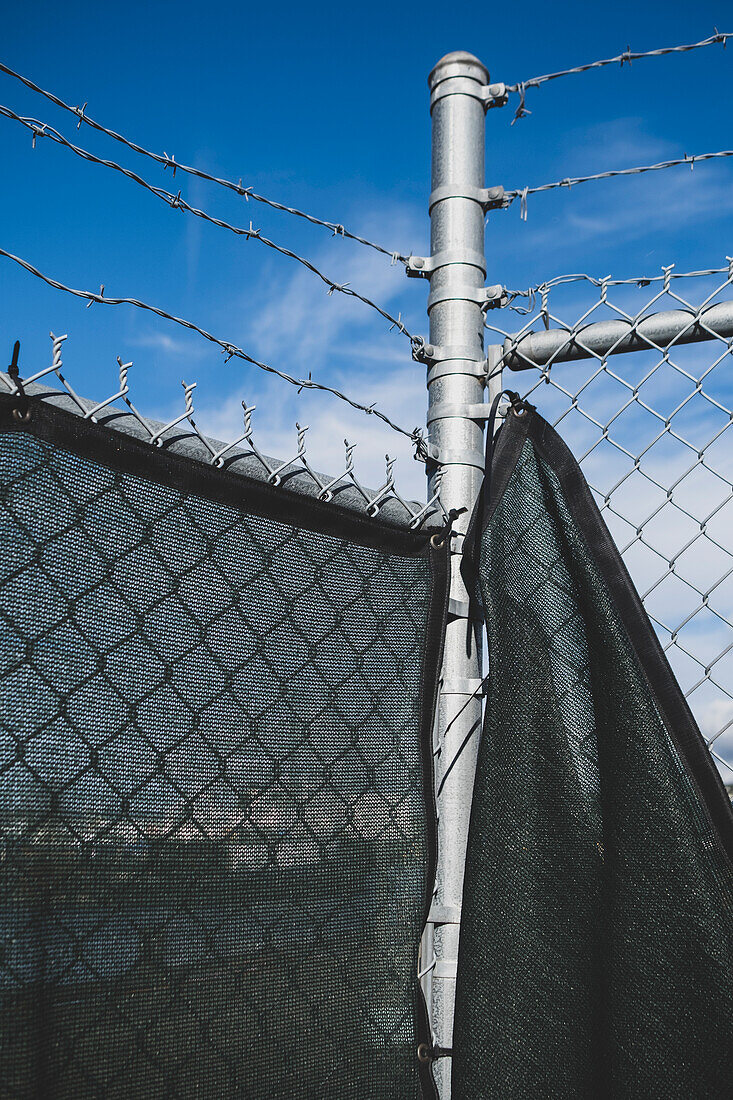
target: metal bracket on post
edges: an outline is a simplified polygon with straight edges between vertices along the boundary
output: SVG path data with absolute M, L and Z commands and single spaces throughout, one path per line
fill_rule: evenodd
M 486 276 L 486 263 L 484 255 L 478 252 L 472 253 L 468 250 L 445 250 L 433 256 L 427 257 L 410 256 L 407 261 L 406 268 L 407 276 L 415 278 L 428 278 L 436 269 L 453 264 L 460 264 L 473 266 L 478 268 Z
M 461 909 L 457 906 L 444 906 L 433 904 L 428 915 L 427 922 L 431 924 L 449 924 L 460 925 Z
M 434 306 L 445 301 L 468 301 L 476 303 L 484 310 L 506 306 L 508 302 L 508 295 L 506 289 L 500 285 L 485 287 L 479 287 L 458 283 L 431 289 L 428 299 L 428 313 L 430 313 Z
M 485 111 L 489 109 L 504 106 L 508 100 L 508 93 L 504 83 L 499 83 L 479 85 L 472 79 L 459 75 L 450 74 L 434 86 L 431 96 L 431 110 L 442 99 L 451 95 L 461 94 L 476 99 L 482 106 Z
M 431 344 L 424 344 L 413 351 L 413 357 L 416 361 L 426 364 L 428 368 L 428 386 L 438 378 L 460 373 L 483 381 L 487 372 L 487 360 L 483 358 L 475 359 L 475 348 L 458 346 L 444 347 Z
M 434 206 L 448 199 L 461 198 L 476 202 L 485 213 L 492 209 L 500 209 L 508 206 L 510 201 L 506 198 L 503 186 L 499 185 L 487 188 L 465 185 L 457 189 L 455 185 L 448 184 L 436 187 L 431 192 L 429 200 L 429 210 L 432 215 Z
M 430 406 L 427 419 L 429 425 L 434 421 L 451 417 L 461 417 L 472 420 L 488 420 L 490 413 L 490 406 L 487 402 L 472 404 L 459 404 L 448 402 L 438 402 Z

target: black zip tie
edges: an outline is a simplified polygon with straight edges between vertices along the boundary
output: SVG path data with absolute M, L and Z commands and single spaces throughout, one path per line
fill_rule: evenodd
M 440 532 L 435 532 L 431 537 L 430 541 L 433 548 L 437 549 L 441 548 L 453 533 L 452 528 L 454 521 L 468 510 L 464 507 L 457 509 L 450 509 L 447 515 L 447 520 Z
M 20 347 L 20 341 L 16 340 L 14 344 L 11 362 L 6 371 L 16 387 L 17 395 L 17 402 L 16 406 L 13 410 L 14 417 L 22 422 L 27 422 L 30 418 L 30 410 L 29 399 L 24 388 L 20 375 L 18 362 Z

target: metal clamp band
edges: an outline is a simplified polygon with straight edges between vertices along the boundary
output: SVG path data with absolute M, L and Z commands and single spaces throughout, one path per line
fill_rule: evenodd
M 449 598 L 448 614 L 455 618 L 470 618 L 471 605 L 469 601 L 453 598 Z
M 428 364 L 428 371 L 427 380 L 428 386 L 436 379 L 449 375 L 463 374 L 481 379 L 485 377 L 487 369 L 487 360 L 481 357 L 482 353 L 480 347 L 457 346 L 441 346 L 430 344 L 425 344 L 413 353 L 413 359 Z
M 408 277 L 418 278 L 423 277 L 427 278 L 437 269 L 451 265 L 460 264 L 478 268 L 485 277 L 487 268 L 485 256 L 478 251 L 467 249 L 450 249 L 441 251 L 430 257 L 409 256 L 406 267 Z
M 440 695 L 465 695 L 478 697 L 483 694 L 484 680 L 479 678 L 473 679 L 457 679 L 444 682 L 440 688 Z
M 486 377 L 487 366 L 485 360 L 477 361 L 455 361 L 439 362 L 427 370 L 427 382 L 428 386 L 440 378 L 448 376 L 465 375 L 482 380 Z
M 481 206 L 484 211 L 505 205 L 505 194 L 503 186 L 499 185 L 487 188 L 475 187 L 465 184 L 461 185 L 443 185 L 436 188 L 431 192 L 429 199 L 429 209 L 431 213 L 433 208 L 438 202 L 454 198 L 461 198 L 476 202 Z
M 456 75 L 446 78 L 436 85 L 431 94 L 431 112 L 436 103 L 447 96 L 459 94 L 466 95 L 478 100 L 486 110 L 492 107 L 503 106 L 507 101 L 507 92 L 504 84 L 481 85 L 475 80 L 470 77 Z
M 475 467 L 483 472 L 485 467 L 485 456 L 483 450 L 462 450 L 444 449 L 436 448 L 438 454 L 434 454 L 429 451 L 430 456 L 442 466 L 451 465 L 465 465 Z M 436 445 L 429 445 L 433 447 Z
M 457 974 L 457 959 L 437 959 L 433 972 L 433 977 L 455 979 Z
M 474 346 L 463 346 L 457 345 L 443 346 L 427 343 L 419 349 L 418 356 L 421 360 L 432 364 L 440 361 L 455 360 L 484 361 L 476 359 L 476 355 L 481 349 Z
M 481 287 L 459 284 L 454 286 L 431 289 L 428 299 L 427 308 L 428 314 L 435 305 L 448 301 L 469 301 L 486 308 L 506 302 L 507 296 L 505 288 L 499 284 L 487 287 Z
M 429 407 L 427 418 L 428 425 L 436 420 L 454 417 L 475 420 L 485 420 L 489 418 L 491 406 L 487 403 L 463 404 L 447 402 L 437 402 Z

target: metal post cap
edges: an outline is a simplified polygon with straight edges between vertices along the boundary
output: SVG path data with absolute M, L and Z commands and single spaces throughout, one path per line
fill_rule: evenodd
M 447 54 L 439 60 L 430 73 L 428 79 L 428 83 L 431 90 L 440 82 L 451 77 L 458 76 L 473 78 L 482 84 L 489 84 L 489 72 L 483 63 L 474 55 L 465 51 L 454 51 Z

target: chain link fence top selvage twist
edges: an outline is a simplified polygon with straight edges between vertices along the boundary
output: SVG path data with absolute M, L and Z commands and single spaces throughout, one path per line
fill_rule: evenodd
M 314 468 L 308 456 L 308 426 L 296 423 L 296 450 L 290 457 L 274 458 L 261 449 L 255 437 L 254 414 L 258 406 L 242 401 L 242 433 L 237 439 L 224 442 L 213 439 L 201 432 L 195 420 L 194 395 L 198 383 L 183 383 L 184 409 L 165 424 L 143 415 L 132 402 L 129 379 L 133 364 L 118 359 L 118 386 L 108 397 L 92 402 L 77 393 L 68 379 L 62 360 L 63 345 L 68 336 L 51 336 L 52 351 L 50 364 L 36 371 L 26 371 L 20 384 L 7 372 L 0 371 L 0 393 L 19 394 L 19 386 L 31 395 L 76 413 L 81 417 L 139 437 L 151 445 L 180 451 L 215 467 L 237 471 L 272 485 L 280 485 L 321 501 L 334 501 L 343 507 L 414 530 L 422 527 L 440 529 L 449 518 L 440 499 L 442 469 L 436 472 L 432 493 L 425 503 L 411 500 L 401 493 L 396 481 L 396 460 L 386 455 L 385 481 L 376 489 L 371 489 L 361 481 L 356 469 L 356 445 L 344 440 L 344 461 L 342 470 L 324 474 Z
M 419 426 L 411 430 L 402 427 L 376 407 L 376 402 L 369 405 L 363 404 L 335 388 L 312 379 L 310 373 L 307 379 L 294 377 L 251 356 L 237 345 L 219 338 L 192 322 L 174 315 L 158 307 L 133 298 L 117 298 L 104 295 L 104 283 L 98 293 L 72 288 L 46 275 L 26 260 L 0 248 L 0 255 L 12 261 L 49 286 L 85 300 L 90 305 L 94 303 L 105 305 L 129 305 L 147 311 L 197 333 L 210 343 L 217 345 L 225 356 L 225 361 L 235 358 L 242 360 L 297 387 L 298 391 L 311 390 L 329 393 L 353 408 L 379 419 L 394 431 L 410 439 L 414 444 L 416 457 L 424 460 L 427 454 L 423 431 Z

